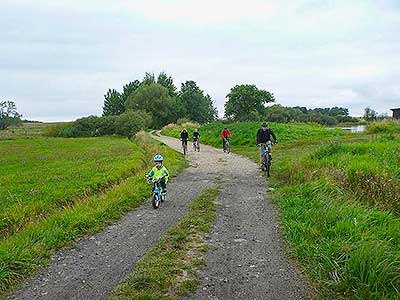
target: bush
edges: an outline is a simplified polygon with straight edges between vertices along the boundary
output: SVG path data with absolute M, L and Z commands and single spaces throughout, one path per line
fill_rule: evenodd
M 55 137 L 71 137 L 72 132 L 73 132 L 72 124 L 74 123 L 70 122 L 66 122 L 64 123 L 58 123 L 50 125 L 46 127 L 43 134 L 44 136 Z M 70 136 L 65 136 L 65 134 L 70 135 Z
M 45 134 L 46 136 L 61 137 L 90 137 L 108 135 L 119 135 L 129 137 L 133 136 L 136 133 L 141 130 L 147 129 L 150 125 L 152 121 L 151 114 L 145 112 L 140 110 L 137 111 L 129 110 L 126 112 L 117 116 L 104 116 L 100 117 L 96 116 L 91 116 L 78 119 L 74 122 L 65 123 L 61 123 L 49 126 L 46 130 Z
M 136 133 L 149 127 L 152 121 L 152 118 L 150 114 L 143 111 L 138 111 L 128 110 L 128 111 L 120 115 L 115 118 L 115 126 L 114 124 L 116 134 L 124 136 L 131 137 L 136 134 Z

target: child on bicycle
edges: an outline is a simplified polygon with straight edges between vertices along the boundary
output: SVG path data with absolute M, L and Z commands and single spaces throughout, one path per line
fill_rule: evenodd
M 167 191 L 166 187 L 169 177 L 169 173 L 167 169 L 163 164 L 163 156 L 162 156 L 158 154 L 154 156 L 153 160 L 155 164 L 155 165 L 148 174 L 147 177 L 148 179 L 157 180 L 161 178 L 161 179 L 160 183 L 164 193 L 168 192 Z

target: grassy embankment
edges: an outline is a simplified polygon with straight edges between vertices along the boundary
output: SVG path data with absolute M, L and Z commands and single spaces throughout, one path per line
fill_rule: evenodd
M 48 124 L 54 124 L 52 123 L 23 123 L 17 126 L 11 126 L 5 130 L 0 130 L 0 140 L 10 139 L 29 138 L 39 137 L 43 134 L 45 129 L 50 125 Z
M 270 183 L 275 189 L 273 198 L 279 207 L 284 235 L 289 244 L 288 251 L 296 257 L 314 285 L 318 295 L 323 299 L 400 299 L 400 124 L 396 122 L 385 122 L 370 125 L 368 131 L 373 134 L 358 134 L 352 135 L 326 130 L 320 127 L 310 128 L 307 132 L 305 125 L 270 124 L 279 137 L 280 144 L 274 148 L 274 155 L 272 177 Z M 258 126 L 255 122 L 227 125 L 233 132 L 232 150 L 257 160 L 257 150 L 253 145 L 254 134 Z M 223 124 L 210 124 L 200 128 L 203 142 L 219 146 L 219 132 Z M 176 127 L 171 126 L 163 131 L 164 134 L 176 135 Z
M 216 207 L 215 200 L 220 193 L 218 189 L 208 189 L 199 195 L 190 206 L 189 213 L 180 219 L 176 225 L 168 229 L 156 246 L 147 252 L 137 265 L 134 271 L 125 282 L 121 283 L 114 291 L 113 299 L 118 300 L 140 300 L 144 299 L 173 300 L 181 299 L 185 295 L 194 291 L 199 283 L 197 277 L 198 269 L 205 264 L 205 254 L 207 250 L 207 246 L 204 234 L 210 230 L 211 222 L 215 219 L 216 211 Z
M 47 263 L 54 250 L 72 243 L 76 237 L 96 232 L 123 216 L 128 211 L 140 205 L 150 195 L 150 190 L 143 176 L 152 165 L 152 158 L 155 153 L 162 153 L 166 158 L 166 163 L 173 174 L 187 165 L 181 155 L 151 138 L 145 133 L 139 135 L 133 143 L 124 138 L 110 137 L 69 139 L 57 138 L 39 138 L 8 140 L 0 141 L 0 198 L 1 214 L 0 221 L 1 227 L 0 250 L 0 293 L 9 290 L 17 283 L 31 274 L 41 266 Z

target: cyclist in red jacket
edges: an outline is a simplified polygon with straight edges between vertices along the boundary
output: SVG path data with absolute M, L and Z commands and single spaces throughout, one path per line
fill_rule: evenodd
M 221 133 L 223 144 L 223 149 L 225 149 L 225 142 L 230 140 L 228 139 L 231 137 L 231 133 L 228 128 L 225 127 L 222 131 Z

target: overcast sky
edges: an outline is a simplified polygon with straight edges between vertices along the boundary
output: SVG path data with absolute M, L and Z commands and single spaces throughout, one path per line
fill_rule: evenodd
M 176 86 L 187 80 L 193 80 L 216 101 L 218 110 L 222 113 L 226 95 L 235 84 L 254 84 L 275 94 L 277 102 L 283 105 L 317 107 L 346 106 L 352 115 L 362 115 L 364 107 L 369 106 L 381 113 L 390 112 L 389 108 L 400 107 L 400 0 L 309 1 L 215 0 L 160 0 L 154 1 L 82 0 L 0 0 L 0 100 L 13 100 L 25 118 L 46 121 L 72 120 L 89 114 L 101 115 L 103 96 L 109 87 L 121 91 L 124 83 L 142 78 L 145 72 L 165 72 L 173 76 Z

